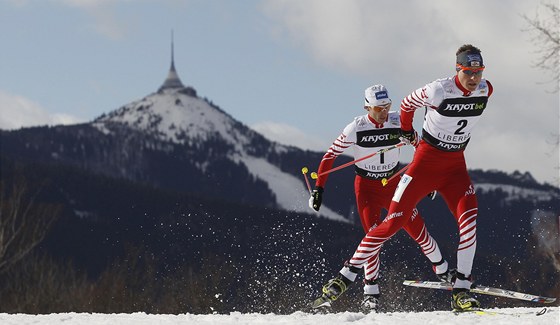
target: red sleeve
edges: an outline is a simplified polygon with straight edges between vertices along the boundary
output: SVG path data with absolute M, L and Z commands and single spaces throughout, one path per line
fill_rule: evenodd
M 415 110 L 409 111 L 403 110 L 402 103 L 401 105 L 400 119 L 401 125 L 401 129 L 407 131 L 409 131 L 413 129 L 412 123 L 413 121 L 414 114 Z
M 343 132 L 332 144 L 321 160 L 317 173 L 318 175 L 333 168 L 334 160 L 353 144 L 353 142 L 349 142 L 346 135 Z M 328 178 L 329 173 L 318 177 L 316 181 L 316 186 L 324 187 Z
M 401 103 L 400 119 L 401 123 L 401 130 L 409 131 L 413 129 L 413 119 L 415 110 L 421 107 L 426 106 L 425 100 L 427 97 L 426 91 L 426 87 L 424 87 L 416 90 L 404 98 Z
M 486 82 L 488 86 L 489 90 L 488 91 L 488 97 L 490 97 L 492 95 L 493 91 L 493 87 L 491 83 L 487 80 L 486 81 Z
M 415 110 L 417 109 L 419 105 L 422 106 L 423 104 L 422 95 L 425 91 L 422 89 L 418 89 L 407 96 L 402 100 L 400 108 L 400 115 L 401 129 L 408 131 L 412 130 L 413 128 L 412 124 Z
M 330 149 L 323 157 L 318 168 L 317 173 L 318 174 L 320 174 L 325 171 L 332 169 L 332 167 L 337 156 L 330 152 Z M 327 181 L 328 177 L 329 174 L 324 174 L 326 175 L 319 176 L 316 181 L 315 186 L 318 187 L 324 187 Z

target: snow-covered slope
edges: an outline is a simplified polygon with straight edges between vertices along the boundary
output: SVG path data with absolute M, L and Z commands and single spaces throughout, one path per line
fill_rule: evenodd
M 209 137 L 218 135 L 226 142 L 233 145 L 240 151 L 249 143 L 246 135 L 242 134 L 237 126 L 239 123 L 220 109 L 212 105 L 205 100 L 195 96 L 191 96 L 186 93 L 176 89 L 166 89 L 150 95 L 126 105 L 96 120 L 94 125 L 101 129 L 106 122 L 121 123 L 155 136 L 161 140 L 191 145 L 198 141 L 207 141 Z
M 201 314 L 160 315 L 140 313 L 127 314 L 67 313 L 40 315 L 10 314 L 0 314 L 0 323 L 4 325 L 24 325 L 39 324 L 44 325 L 67 324 L 94 325 L 108 324 L 131 325 L 146 324 L 173 325 L 177 324 L 192 325 L 273 325 L 277 324 L 288 325 L 314 325 L 318 324 L 355 325 L 380 325 L 384 324 L 403 325 L 417 324 L 430 325 L 510 325 L 514 324 L 525 325 L 551 325 L 560 323 L 560 307 L 551 307 L 546 314 L 536 317 L 536 313 L 542 308 L 536 307 L 534 308 L 506 308 L 489 310 L 497 314 L 490 314 L 482 315 L 467 313 L 455 315 L 450 311 L 418 312 L 402 312 L 371 314 L 354 313 L 350 312 L 329 314 L 311 314 L 299 312 L 288 315 L 264 314 L 244 314 L 236 312 L 228 314 L 205 315 Z
M 277 203 L 285 209 L 291 211 L 300 211 L 309 212 L 311 211 L 307 204 L 307 199 L 309 195 L 306 188 L 302 184 L 302 180 L 291 175 L 285 173 L 275 166 L 264 159 L 248 156 L 240 156 L 239 160 L 245 164 L 254 175 L 266 181 L 271 189 L 276 195 Z M 322 206 L 319 214 L 334 220 L 348 222 L 348 219 L 344 218 L 326 206 Z
M 111 134 L 111 126 L 116 124 L 134 129 L 162 141 L 167 141 L 178 144 L 192 146 L 211 140 L 225 143 L 233 149 L 228 153 L 228 159 L 235 162 L 244 164 L 253 176 L 267 183 L 271 191 L 275 194 L 278 206 L 285 210 L 310 213 L 311 209 L 307 207 L 308 194 L 302 179 L 285 172 L 262 156 L 252 154 L 250 148 L 255 132 L 233 118 L 216 106 L 206 100 L 196 96 L 196 92 L 191 87 L 164 89 L 126 105 L 97 119 L 91 124 L 105 134 Z M 348 222 L 348 219 L 335 212 L 327 207 L 322 207 L 320 215 L 335 220 Z M 272 142 L 266 147 L 279 153 L 289 149 L 285 146 Z M 204 164 L 197 165 L 202 172 L 206 172 Z

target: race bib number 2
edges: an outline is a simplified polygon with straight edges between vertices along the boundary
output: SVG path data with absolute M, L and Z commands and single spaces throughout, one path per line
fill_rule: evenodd
M 398 184 L 393 196 L 392 201 L 399 202 L 406 188 L 410 183 L 412 181 L 412 177 L 406 174 L 404 175 L 403 175 L 399 183 Z

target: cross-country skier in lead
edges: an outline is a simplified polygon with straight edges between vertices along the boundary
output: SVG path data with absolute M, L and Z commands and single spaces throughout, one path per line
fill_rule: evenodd
M 452 308 L 459 311 L 479 308 L 480 304 L 476 299 L 470 296 L 469 289 L 472 285 L 471 274 L 476 247 L 476 222 L 478 207 L 475 191 L 467 171 L 464 153 L 474 127 L 480 118 L 493 91 L 490 82 L 481 78 L 484 67 L 480 50 L 470 44 L 461 46 L 456 53 L 456 75 L 452 77 L 436 80 L 415 91 L 403 99 L 401 106 L 401 127 L 403 137 L 412 142 L 417 141 L 417 136 L 412 126 L 414 111 L 421 107 L 427 107 L 423 125 L 423 137 L 416 150 L 412 162 L 400 181 L 394 194 L 387 216 L 380 226 L 370 230 L 362 240 L 352 258 L 339 273 L 337 282 L 328 283 L 324 289 L 327 295 L 340 295 L 355 278 L 358 270 L 364 266 L 364 261 L 378 254 L 382 244 L 391 237 L 415 215 L 415 205 L 427 194 L 435 190 L 440 193 L 457 222 L 459 230 L 459 242 L 457 250 L 457 270 L 449 273 L 453 286 L 451 304 Z
M 354 158 L 358 159 L 392 146 L 401 142 L 401 130 L 398 112 L 390 111 L 391 103 L 387 90 L 383 85 L 374 85 L 365 90 L 365 108 L 368 113 L 357 117 L 345 128 L 340 136 L 336 139 L 322 159 L 318 169 L 318 174 L 330 169 L 335 159 L 346 150 L 352 146 Z M 388 209 L 394 192 L 398 183 L 397 179 L 391 181 L 384 187 L 381 180 L 388 178 L 398 170 L 400 149 L 397 148 L 355 163 L 355 193 L 359 214 L 363 228 L 366 233 L 378 226 L 381 222 L 380 218 L 382 209 Z M 414 215 L 403 227 L 408 233 L 420 246 L 423 252 L 434 265 L 434 271 L 444 274 L 447 269 L 447 263 L 443 260 L 439 247 L 426 228 L 423 219 L 415 208 Z M 360 251 L 354 256 L 354 260 L 365 264 L 364 273 L 364 298 L 361 305 L 361 309 L 366 312 L 375 311 L 378 306 L 380 292 L 377 282 L 380 261 L 378 251 L 362 255 Z M 345 290 L 346 283 L 339 278 L 335 278 L 325 285 L 327 292 L 312 304 L 312 309 L 327 306 Z M 312 209 L 319 211 L 322 201 L 322 195 L 328 175 L 318 176 L 309 204 Z M 349 279 L 354 281 L 355 274 Z

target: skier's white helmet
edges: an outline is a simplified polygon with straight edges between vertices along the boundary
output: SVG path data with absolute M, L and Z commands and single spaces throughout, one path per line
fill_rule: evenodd
M 378 106 L 384 106 L 392 102 L 389 96 L 389 94 L 385 86 L 381 85 L 382 84 L 378 84 L 369 87 L 365 89 L 365 102 L 364 106 L 371 106 L 369 107 Z

